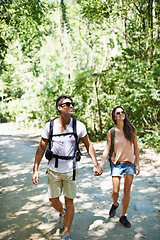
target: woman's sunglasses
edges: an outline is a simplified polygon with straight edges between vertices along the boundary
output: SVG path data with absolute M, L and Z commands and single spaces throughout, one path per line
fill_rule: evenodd
M 122 112 L 116 112 L 116 115 L 125 114 L 125 111 L 120 111 Z
M 70 107 L 71 105 L 73 108 L 75 104 L 72 102 L 65 102 L 65 103 L 58 105 L 62 107 L 65 105 L 68 107 Z

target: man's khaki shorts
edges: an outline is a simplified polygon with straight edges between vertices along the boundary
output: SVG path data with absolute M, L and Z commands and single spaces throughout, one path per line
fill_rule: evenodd
M 77 180 L 73 181 L 73 171 L 65 173 L 63 173 L 53 172 L 52 170 L 48 169 L 48 192 L 49 198 L 53 198 L 60 197 L 63 191 L 63 195 L 68 198 L 73 199 L 76 197 L 76 181 Z M 76 180 L 77 178 L 77 171 L 76 169 Z

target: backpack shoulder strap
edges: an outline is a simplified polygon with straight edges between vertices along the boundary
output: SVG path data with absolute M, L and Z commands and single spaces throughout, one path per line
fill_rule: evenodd
M 49 137 L 49 148 L 51 151 L 51 147 L 52 135 L 53 131 L 54 121 L 56 118 L 53 118 L 55 119 L 50 120 L 50 124 Z
M 52 137 L 54 136 L 55 137 L 61 136 L 72 135 L 70 134 L 74 135 L 75 139 L 77 138 L 76 124 L 76 119 L 73 118 L 72 124 L 73 132 L 61 133 L 57 134 L 53 134 Z M 51 129 L 52 131 L 50 132 L 53 132 L 53 128 Z M 50 121 L 56 120 L 54 119 Z M 51 122 L 51 126 L 52 128 L 52 124 Z
M 115 131 L 115 127 L 114 127 L 110 129 L 111 135 L 111 149 L 110 147 L 111 157 L 114 151 L 114 145 Z
M 73 131 L 74 135 L 77 135 L 76 127 L 76 123 L 77 121 L 74 117 L 73 119 Z
M 78 150 L 77 149 L 79 150 L 79 143 L 78 139 L 77 130 L 77 121 L 74 117 L 73 119 L 73 130 L 74 136 L 76 140 L 76 149 L 74 150 Z
M 111 158 L 114 151 L 114 145 L 115 131 L 115 127 L 114 127 L 110 129 L 111 135 L 111 144 L 109 154 L 109 160 L 111 164 Z
M 74 155 L 76 157 L 77 150 L 80 151 L 79 149 L 79 145 L 77 131 L 77 127 L 76 129 L 77 125 L 76 127 L 77 123 L 77 121 L 74 117 L 73 119 L 73 132 L 75 139 L 76 143 Z M 74 157 L 73 162 L 73 180 L 75 180 L 76 174 L 76 160 Z

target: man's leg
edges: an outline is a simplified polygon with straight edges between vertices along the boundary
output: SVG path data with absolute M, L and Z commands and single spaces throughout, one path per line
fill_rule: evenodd
M 72 199 L 65 197 L 65 205 L 66 209 L 65 216 L 65 226 L 63 234 L 64 233 L 65 233 L 69 235 L 69 231 L 71 227 L 74 216 L 75 211 L 74 208 L 74 203 L 73 199 Z
M 59 197 L 55 198 L 50 198 L 49 200 L 50 206 L 54 208 L 56 210 L 62 215 L 65 213 L 64 210 L 62 202 L 59 200 Z
M 131 186 L 133 181 L 134 175 L 126 174 L 124 176 L 124 194 L 122 200 L 121 216 L 124 216 L 126 214 L 130 200 L 130 196 Z

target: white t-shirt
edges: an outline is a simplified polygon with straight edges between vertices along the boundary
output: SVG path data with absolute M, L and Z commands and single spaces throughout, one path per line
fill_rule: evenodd
M 55 154 L 59 155 L 60 156 L 73 156 L 74 154 L 76 144 L 75 143 L 75 138 L 73 134 L 69 135 L 68 135 L 52 137 L 51 151 Z M 55 168 L 55 158 L 53 158 L 49 161 L 49 166 L 47 167 L 53 171 L 61 173 L 69 172 L 73 170 L 73 159 L 71 160 L 66 160 L 58 159 L 58 168 Z M 77 120 L 76 123 L 76 130 L 78 138 L 79 140 L 87 135 L 87 131 L 85 125 L 81 122 Z M 41 136 L 45 139 L 49 139 L 50 123 L 49 121 L 45 126 Z M 64 132 L 62 133 L 68 133 L 73 132 L 73 118 L 71 118 L 71 120 L 68 126 Z M 56 119 L 55 121 L 54 119 L 53 134 L 62 134 L 58 127 Z M 76 170 L 77 168 L 77 162 L 76 164 Z

